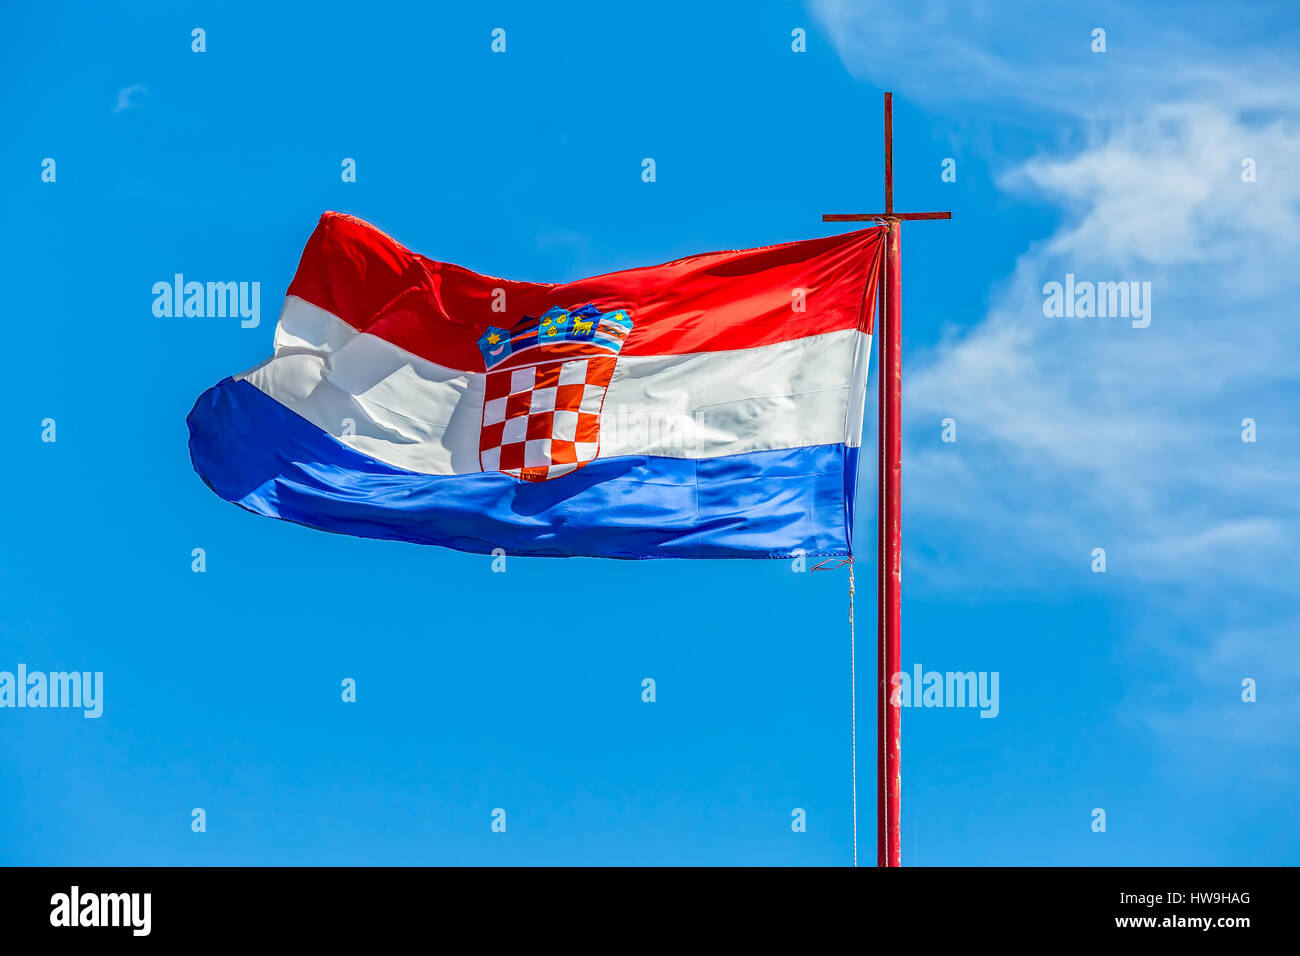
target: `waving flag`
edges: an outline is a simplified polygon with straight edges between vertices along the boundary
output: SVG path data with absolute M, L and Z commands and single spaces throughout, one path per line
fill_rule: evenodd
M 882 228 L 750 250 L 711 253 L 563 284 L 530 283 L 489 277 L 419 256 L 360 219 L 327 212 L 308 242 L 280 316 L 271 359 L 204 392 L 189 415 L 191 457 L 197 472 L 219 496 L 253 512 L 334 532 L 444 546 L 470 552 L 620 558 L 846 556 L 850 554 L 855 479 L 883 233 Z

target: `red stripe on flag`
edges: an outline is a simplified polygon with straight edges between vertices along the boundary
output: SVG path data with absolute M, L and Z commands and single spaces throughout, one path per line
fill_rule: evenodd
M 510 328 L 524 316 L 538 317 L 555 304 L 570 309 L 591 303 L 602 311 L 628 308 L 635 324 L 621 354 L 654 355 L 742 349 L 857 327 L 872 330 L 879 268 L 883 255 L 884 227 L 754 249 L 700 254 L 666 263 L 558 284 L 522 282 L 481 275 L 461 267 L 420 257 L 361 219 L 327 211 L 309 239 L 288 293 L 326 310 L 353 326 L 444 367 L 476 372 L 485 369 L 476 341 L 488 326 Z M 491 308 L 501 300 L 504 292 L 504 313 Z

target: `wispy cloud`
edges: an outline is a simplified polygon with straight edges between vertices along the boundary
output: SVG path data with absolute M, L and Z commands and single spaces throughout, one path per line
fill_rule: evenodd
M 1003 122 L 1031 122 L 1039 110 L 1080 117 L 1105 117 L 1133 112 L 1154 104 L 1208 97 L 1238 109 L 1288 107 L 1286 81 L 1294 75 L 1294 16 L 1291 3 L 1260 3 L 1243 12 L 1188 5 L 1187 18 L 1172 18 L 1167 7 L 1145 9 L 1113 0 L 1097 0 L 1085 10 L 1069 11 L 1033 0 L 915 0 L 904 7 L 881 0 L 812 0 L 810 7 L 828 31 L 847 68 L 859 78 L 907 91 L 908 97 L 945 105 L 955 113 L 978 101 L 981 113 Z M 1106 31 L 1106 55 L 1092 53 L 1092 30 Z M 1183 20 L 1205 20 L 1214 16 L 1213 30 L 1191 29 Z
M 1106 547 L 1110 571 L 1141 584 L 1150 619 L 1175 620 L 1187 633 L 1163 648 L 1173 654 L 1207 652 L 1248 672 L 1284 653 L 1295 655 L 1299 635 L 1271 620 L 1296 620 L 1300 530 L 1300 366 L 1300 329 L 1295 310 L 1300 284 L 1300 74 L 1280 33 L 1270 41 L 1269 8 L 1257 11 L 1250 36 L 1227 51 L 1176 26 L 1141 22 L 1123 8 L 1104 4 L 1068 25 L 1025 29 L 1051 14 L 1031 3 L 884 5 L 821 0 L 813 5 L 851 72 L 894 87 L 956 123 L 1013 126 L 1047 136 L 1018 157 L 989 155 L 1000 191 L 1057 209 L 1062 225 L 1045 240 L 1027 241 L 1011 275 L 999 279 L 982 322 L 909 359 L 905 420 L 927 426 L 908 435 L 908 496 L 913 517 L 938 522 L 981 554 L 1002 550 L 1011 582 L 1047 587 L 1064 565 L 1084 570 L 1092 547 Z M 1152 324 L 1142 330 L 1121 319 L 1045 319 L 1043 285 L 1071 274 L 1081 280 L 1151 282 Z M 958 420 L 958 445 L 940 445 L 934 423 L 949 415 Z M 912 570 L 943 580 L 947 571 L 934 556 L 917 555 Z M 1090 54 L 1087 39 L 1093 25 L 1108 29 L 1108 54 Z M 1300 694 L 1300 674 L 1268 665 L 1285 692 Z M 1245 633 L 1271 634 L 1278 646 L 1251 639 L 1230 654 L 1227 643 Z M 1222 11 L 1223 32 L 1245 30 L 1236 12 Z M 1258 441 L 1241 441 L 1243 418 L 1257 421 Z M 1258 181 L 1242 182 L 1242 162 L 1254 160 Z
M 1192 541 L 1223 521 L 1266 517 L 1272 526 L 1294 530 L 1300 511 L 1291 409 L 1300 389 L 1300 370 L 1280 357 L 1297 352 L 1294 306 L 1300 284 L 1293 267 L 1300 250 L 1300 73 L 1271 74 L 1270 85 L 1241 96 L 1207 56 L 1184 68 L 1185 44 L 1176 36 L 1140 72 L 1154 71 L 1166 79 L 1088 110 L 1113 113 L 1104 123 L 1079 123 L 1080 143 L 1068 149 L 1045 149 L 1008 167 L 996 186 L 1060 208 L 1064 223 L 1051 237 L 1026 246 L 1012 275 L 1001 281 L 983 323 L 912 361 L 908 385 L 909 418 L 931 420 L 957 414 L 963 427 L 959 466 L 950 447 L 935 447 L 932 437 L 915 442 L 908 475 L 919 507 L 949 513 L 965 506 L 969 520 L 1011 534 L 1035 508 L 1042 523 L 1061 525 L 1060 534 L 1027 542 L 1031 548 L 1075 554 L 1084 540 L 1129 540 L 1146 555 L 1141 574 L 1181 576 L 1192 570 L 1166 542 Z M 1001 54 L 993 37 L 1025 37 L 1009 23 L 1031 5 L 988 7 L 922 3 L 919 16 L 901 20 L 884 7 L 824 1 L 816 4 L 847 62 L 871 73 L 888 72 L 892 61 L 914 61 L 937 110 L 954 108 L 948 92 L 967 99 L 990 84 L 960 84 L 971 69 L 994 81 L 990 99 L 1018 103 L 1054 86 L 1072 88 L 1072 70 L 1059 64 L 1043 73 L 1044 52 L 1031 47 L 1023 64 Z M 1115 319 L 1048 319 L 1042 315 L 1043 285 L 1068 274 L 1083 280 L 1151 282 L 1154 322 L 1144 330 Z M 1284 534 L 1255 544 L 1254 560 L 1228 569 L 1276 577 L 1295 568 Z M 1254 446 L 1240 442 L 1240 420 L 1256 418 L 1261 438 Z M 1207 86 L 1200 99 L 1159 100 L 1195 89 L 1197 77 Z M 1242 183 L 1241 162 L 1254 159 L 1259 181 Z M 1136 67 L 1120 65 L 1112 82 L 1127 87 Z M 998 489 L 1010 486 L 1009 513 L 997 507 Z M 1080 109 L 1081 97 L 1061 95 L 1055 105 Z M 882 54 L 900 36 L 903 50 Z
M 112 110 L 113 115 L 125 110 L 143 106 L 143 101 L 150 95 L 148 90 L 143 85 L 133 85 L 118 91 L 117 101 Z
M 1120 545 L 1141 561 L 1131 570 L 1140 576 L 1185 579 L 1224 574 L 1283 584 L 1300 576 L 1293 542 L 1300 539 L 1300 482 L 1292 411 L 1300 391 L 1300 369 L 1284 359 L 1300 346 L 1293 310 L 1300 284 L 1292 265 L 1300 255 L 1300 127 L 1289 118 L 1248 121 L 1213 105 L 1182 104 L 1118 123 L 1095 143 L 1067 156 L 1036 156 L 1003 178 L 1004 189 L 1027 188 L 1063 209 L 1067 221 L 1051 237 L 1026 249 L 983 322 L 968 335 L 943 342 L 911 370 L 908 407 L 925 420 L 956 414 L 972 442 L 963 449 L 965 500 L 984 501 L 988 485 L 1016 485 L 1013 514 L 982 506 L 970 516 L 1012 534 L 1025 510 L 1037 508 L 1060 532 L 1027 546 L 1078 555 L 1082 546 Z M 1082 280 L 1151 282 L 1153 322 L 1145 329 L 1117 319 L 1045 319 L 1043 285 L 1071 274 Z M 909 471 L 913 481 L 932 482 L 936 498 L 954 495 L 954 476 L 937 461 L 953 449 L 931 447 Z M 1180 548 L 1217 527 L 1261 527 L 1260 518 L 1280 534 L 1218 537 L 1218 549 Z M 1271 182 L 1241 183 L 1241 158 L 1256 158 Z M 1241 442 L 1242 418 L 1255 418 L 1258 442 Z

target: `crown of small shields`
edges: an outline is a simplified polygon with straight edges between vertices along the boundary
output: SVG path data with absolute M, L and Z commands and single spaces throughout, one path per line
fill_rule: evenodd
M 478 340 L 478 345 L 489 370 L 510 356 L 531 348 L 545 348 L 566 343 L 590 343 L 593 354 L 602 353 L 617 355 L 633 325 L 630 313 L 624 309 L 602 312 L 589 304 L 572 310 L 554 306 L 537 318 L 525 316 L 511 329 L 490 326 Z

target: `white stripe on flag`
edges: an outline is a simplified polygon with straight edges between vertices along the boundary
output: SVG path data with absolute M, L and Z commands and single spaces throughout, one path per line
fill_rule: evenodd
M 605 399 L 599 457 L 647 455 L 680 458 L 708 458 L 757 451 L 836 443 L 859 444 L 870 337 L 851 329 L 742 350 L 659 356 L 620 356 Z M 466 474 L 480 471 L 479 444 L 485 375 L 444 368 L 369 334 L 361 334 L 337 317 L 296 297 L 288 297 L 275 336 L 275 357 L 239 376 L 355 450 L 397 467 L 428 474 Z

